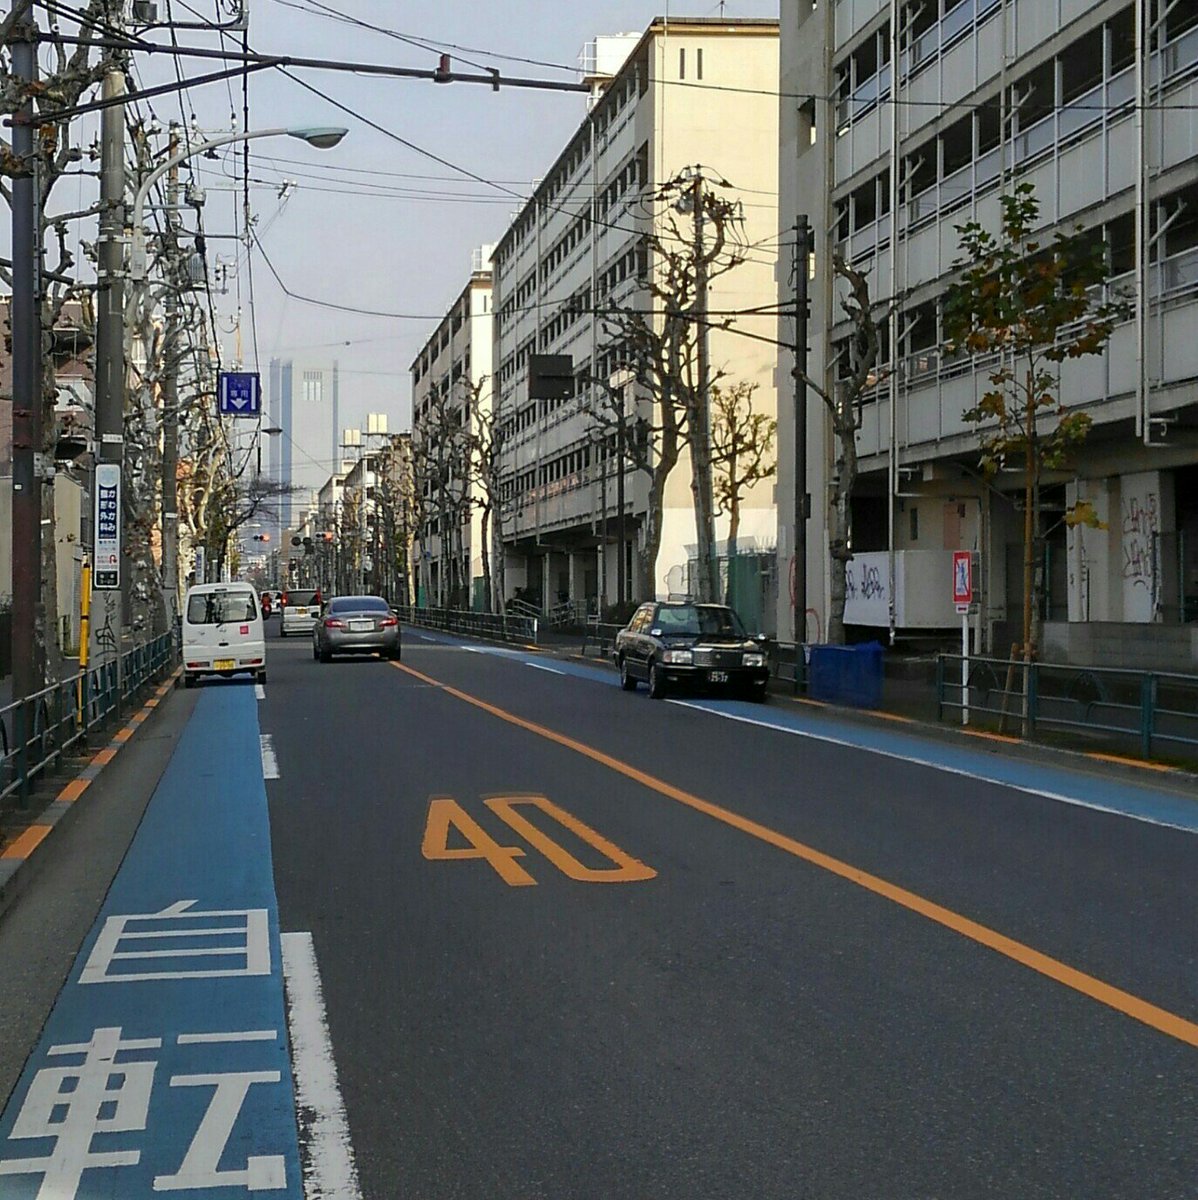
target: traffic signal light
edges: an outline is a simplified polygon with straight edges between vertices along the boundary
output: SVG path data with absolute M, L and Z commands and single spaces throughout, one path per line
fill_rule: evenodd
M 268 542 L 272 539 L 269 533 L 253 534 L 253 540 L 259 542 Z
M 330 544 L 334 539 L 334 533 L 331 531 L 324 531 L 321 535 L 323 541 Z

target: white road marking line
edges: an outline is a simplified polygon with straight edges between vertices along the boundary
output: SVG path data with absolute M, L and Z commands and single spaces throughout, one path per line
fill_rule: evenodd
M 281 945 L 300 1134 L 302 1166 L 307 1200 L 361 1200 L 360 1184 L 342 1096 L 340 1091 L 312 935 L 306 932 L 282 933 Z
M 668 700 L 665 702 L 726 719 L 864 752 L 1011 790 L 1028 795 L 1094 811 L 1103 812 L 1141 822 L 1193 834 L 1193 827 L 1159 819 L 1143 814 L 1081 798 L 1004 780 L 990 775 L 919 758 L 829 735 L 780 725 L 767 721 L 709 708 L 689 701 Z
M 559 669 L 532 662 L 526 662 L 523 664 L 531 668 L 561 676 L 567 673 Z
M 258 701 L 263 701 L 265 698 L 265 687 L 261 684 L 255 684 L 255 696 Z
M 280 778 L 280 772 L 273 744 L 272 734 L 260 734 L 260 747 L 263 775 L 265 780 L 276 780 Z
M 217 1044 L 247 1042 L 274 1041 L 278 1036 L 277 1030 L 249 1030 L 234 1032 L 197 1033 L 178 1034 L 177 1041 L 178 1045 L 201 1044 Z

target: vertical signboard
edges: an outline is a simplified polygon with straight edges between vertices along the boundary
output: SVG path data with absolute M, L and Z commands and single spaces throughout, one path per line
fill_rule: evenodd
M 973 599 L 972 564 L 972 554 L 968 551 L 956 551 L 953 555 L 953 600 L 958 613 L 967 613 Z
M 95 532 L 93 588 L 99 590 L 118 590 L 120 586 L 120 542 L 121 464 L 101 463 L 95 467 L 95 504 L 94 527 Z

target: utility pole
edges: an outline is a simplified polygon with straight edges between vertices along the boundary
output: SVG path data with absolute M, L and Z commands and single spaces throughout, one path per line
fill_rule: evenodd
M 626 412 L 626 396 L 627 384 L 622 384 L 619 390 L 619 410 L 617 432 L 617 539 L 618 552 L 617 573 L 618 612 L 617 620 L 622 619 L 624 606 L 627 595 L 626 578 L 627 572 L 626 559 L 627 553 L 626 544 L 625 489 L 626 450 L 625 432 Z
M 42 434 L 42 350 L 40 278 L 40 209 L 35 120 L 32 97 L 37 78 L 36 23 L 24 0 L 15 0 L 9 42 L 12 78 L 22 100 L 12 119 L 12 149 L 16 172 L 11 184 L 13 285 L 10 314 L 12 341 L 12 455 L 13 459 L 12 534 L 12 696 L 18 702 L 44 687 L 44 646 L 34 631 L 40 630 L 43 638 L 54 635 L 46 622 L 42 594 L 41 538 L 43 457 Z M 29 734 L 22 719 L 17 730 L 17 744 L 22 747 Z M 17 711 L 24 717 L 25 705 Z
M 121 492 L 122 488 L 125 376 L 124 338 L 125 334 L 123 241 L 125 176 L 124 149 L 124 105 L 114 104 L 103 111 L 101 122 L 101 210 L 99 220 L 95 379 L 95 430 L 97 446 L 97 473 L 112 476 L 116 502 L 116 530 L 123 526 Z M 111 648 L 116 660 L 118 696 L 121 684 L 121 643 L 123 631 L 122 570 L 123 548 L 116 549 L 116 563 L 102 562 L 99 553 L 93 555 L 94 606 L 103 597 L 105 616 L 93 612 L 92 629 L 108 628 L 116 631 L 115 645 Z M 125 93 L 124 73 L 114 66 L 103 78 L 102 97 L 114 101 Z M 111 503 L 111 493 L 95 485 L 96 503 Z M 98 506 L 94 526 L 98 550 L 102 522 Z
M 691 183 L 691 199 L 694 227 L 695 291 L 693 310 L 695 315 L 697 351 L 696 426 L 692 433 L 693 487 L 697 494 L 696 515 L 700 580 L 699 599 L 708 603 L 718 599 L 712 504 L 709 337 L 707 322 L 708 274 L 705 247 L 704 179 L 697 169 Z
M 166 253 L 168 284 L 166 296 L 166 328 L 164 342 L 164 369 L 162 385 L 163 426 L 162 475 L 162 570 L 168 631 L 173 630 L 178 612 L 178 534 L 177 489 L 179 416 L 178 409 L 178 362 L 179 318 L 178 286 L 180 282 L 177 238 L 179 191 L 179 167 L 177 163 L 169 169 L 167 180 Z M 169 157 L 174 160 L 179 151 L 179 125 L 171 122 L 169 139 Z
M 798 665 L 806 632 L 808 483 L 807 478 L 807 398 L 810 228 L 807 214 L 799 214 L 795 226 L 795 255 L 796 277 L 794 362 L 794 480 L 793 513 L 794 541 L 793 622 L 796 660 L 794 686 L 798 691 L 800 676 Z

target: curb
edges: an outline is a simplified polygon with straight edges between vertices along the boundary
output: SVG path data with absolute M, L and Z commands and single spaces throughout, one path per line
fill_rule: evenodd
M 74 806 L 104 769 L 149 717 L 175 685 L 182 668 L 176 668 L 133 715 L 123 727 L 117 730 L 107 745 L 93 754 L 85 767 L 62 787 L 55 797 L 32 823 L 0 852 L 0 915 L 10 906 L 24 888 L 31 877 L 30 863 L 38 858 L 37 852 L 52 832 L 68 823 L 66 819 L 74 810 Z

